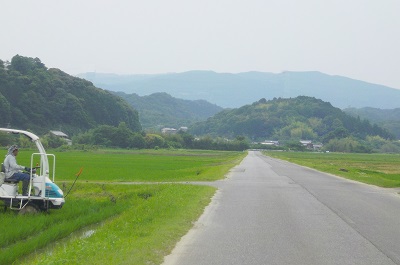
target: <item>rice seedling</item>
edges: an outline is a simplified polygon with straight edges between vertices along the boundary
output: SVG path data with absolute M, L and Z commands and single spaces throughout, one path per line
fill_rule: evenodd
M 65 189 L 70 187 L 76 171 L 83 166 L 84 171 L 73 190 L 67 198 L 66 203 L 62 209 L 34 215 L 19 215 L 9 210 L 0 214 L 1 223 L 0 232 L 0 264 L 100 264 L 105 260 L 117 264 L 159 264 L 163 257 L 171 251 L 175 243 L 188 231 L 210 200 L 216 188 L 202 186 L 158 183 L 164 182 L 220 179 L 236 164 L 244 157 L 246 153 L 205 151 L 147 151 L 103 150 L 96 152 L 64 152 L 56 153 L 57 183 Z M 120 182 L 139 182 L 137 181 L 154 182 L 154 185 L 121 185 Z M 20 165 L 30 160 L 28 155 L 22 155 L 19 159 Z M 85 236 L 74 236 L 84 231 Z

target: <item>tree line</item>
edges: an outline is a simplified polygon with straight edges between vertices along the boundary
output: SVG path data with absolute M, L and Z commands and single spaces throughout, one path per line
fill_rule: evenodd
M 182 131 L 175 134 L 150 133 L 142 132 L 140 133 L 131 131 L 126 125 L 125 123 L 120 123 L 119 126 L 115 127 L 107 125 L 103 125 L 73 137 L 74 144 L 79 145 L 83 145 L 109 147 L 123 148 L 140 149 L 150 149 L 167 148 L 182 149 L 180 148 L 193 149 L 219 150 L 240 151 L 248 149 L 250 144 L 243 138 L 238 137 L 237 139 L 231 140 L 207 137 L 196 138 L 190 134 Z
M 88 150 L 86 149 L 111 148 L 136 149 L 194 149 L 213 150 L 242 151 L 251 147 L 244 137 L 238 137 L 232 140 L 217 138 L 205 137 L 197 138 L 185 132 L 179 132 L 175 134 L 167 134 L 139 132 L 132 131 L 123 121 L 117 127 L 108 125 L 101 125 L 97 127 L 76 135 L 72 137 L 72 144 L 71 146 L 63 139 L 48 133 L 42 136 L 41 140 L 45 148 L 60 149 L 60 150 L 75 149 Z M 15 144 L 21 147 L 33 147 L 33 145 L 27 138 L 22 136 L 16 139 L 7 133 L 0 133 L 0 145 L 6 147 Z
M 65 140 L 52 134 L 47 133 L 41 137 L 41 141 L 46 148 L 65 150 L 71 149 L 86 150 L 103 148 L 144 149 L 194 149 L 211 150 L 242 151 L 250 148 L 259 149 L 268 149 L 286 151 L 310 151 L 297 140 L 285 140 L 281 141 L 279 146 L 271 145 L 264 145 L 256 142 L 252 142 L 244 136 L 238 136 L 233 139 L 207 136 L 195 137 L 189 133 L 181 131 L 175 134 L 149 133 L 132 131 L 125 123 L 121 122 L 117 127 L 108 125 L 101 125 L 82 133 L 77 134 L 72 137 L 73 144 L 70 147 Z M 318 151 L 346 152 L 361 153 L 371 153 L 375 152 L 384 153 L 400 153 L 400 142 L 386 139 L 379 136 L 367 136 L 365 140 L 358 139 L 354 137 L 350 136 L 349 137 L 332 139 Z M 0 133 L 0 145 L 5 147 L 16 144 L 24 148 L 28 147 L 32 148 L 33 144 L 25 137 L 20 137 L 17 139 L 8 134 Z

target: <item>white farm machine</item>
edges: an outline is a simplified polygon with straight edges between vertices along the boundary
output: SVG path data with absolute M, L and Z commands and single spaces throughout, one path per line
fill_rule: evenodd
M 46 211 L 49 209 L 60 209 L 65 202 L 63 191 L 54 183 L 55 171 L 55 156 L 52 154 L 47 154 L 38 136 L 30 132 L 14 129 L 0 128 L 0 132 L 24 135 L 37 145 L 38 152 L 31 155 L 30 164 L 30 172 L 28 172 L 30 179 L 28 194 L 25 196 L 18 194 L 18 182 L 8 181 L 6 180 L 4 172 L 0 172 L 0 200 L 4 201 L 5 209 L 9 208 L 11 209 L 20 211 L 20 213 L 25 213 L 42 211 Z M 52 163 L 52 168 L 49 167 L 49 159 Z

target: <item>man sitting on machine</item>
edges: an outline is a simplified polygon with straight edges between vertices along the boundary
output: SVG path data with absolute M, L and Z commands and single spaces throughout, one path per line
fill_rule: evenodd
M 30 181 L 30 174 L 22 172 L 22 169 L 30 173 L 31 169 L 17 164 L 16 157 L 18 154 L 18 148 L 15 144 L 9 148 L 9 149 L 3 164 L 4 165 L 5 181 L 12 181 L 17 182 L 22 181 L 22 195 L 24 196 L 28 196 L 28 189 Z

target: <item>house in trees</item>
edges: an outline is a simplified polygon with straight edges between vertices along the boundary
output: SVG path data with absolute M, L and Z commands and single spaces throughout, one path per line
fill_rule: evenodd
M 60 131 L 55 131 L 51 130 L 50 133 L 50 134 L 55 136 L 58 137 L 59 137 L 66 141 L 68 145 L 72 145 L 72 140 L 69 139 L 68 135 Z
M 311 140 L 301 140 L 300 143 L 308 149 L 313 149 L 313 144 Z
M 176 134 L 177 132 L 178 131 L 174 128 L 164 128 L 160 131 L 164 134 Z
M 268 140 L 264 140 L 266 141 L 261 142 L 262 145 L 273 146 L 279 146 L 279 141 Z
M 161 131 L 163 134 L 175 134 L 181 131 L 184 132 L 186 132 L 188 129 L 188 127 L 180 127 L 179 129 L 171 128 L 162 128 Z

